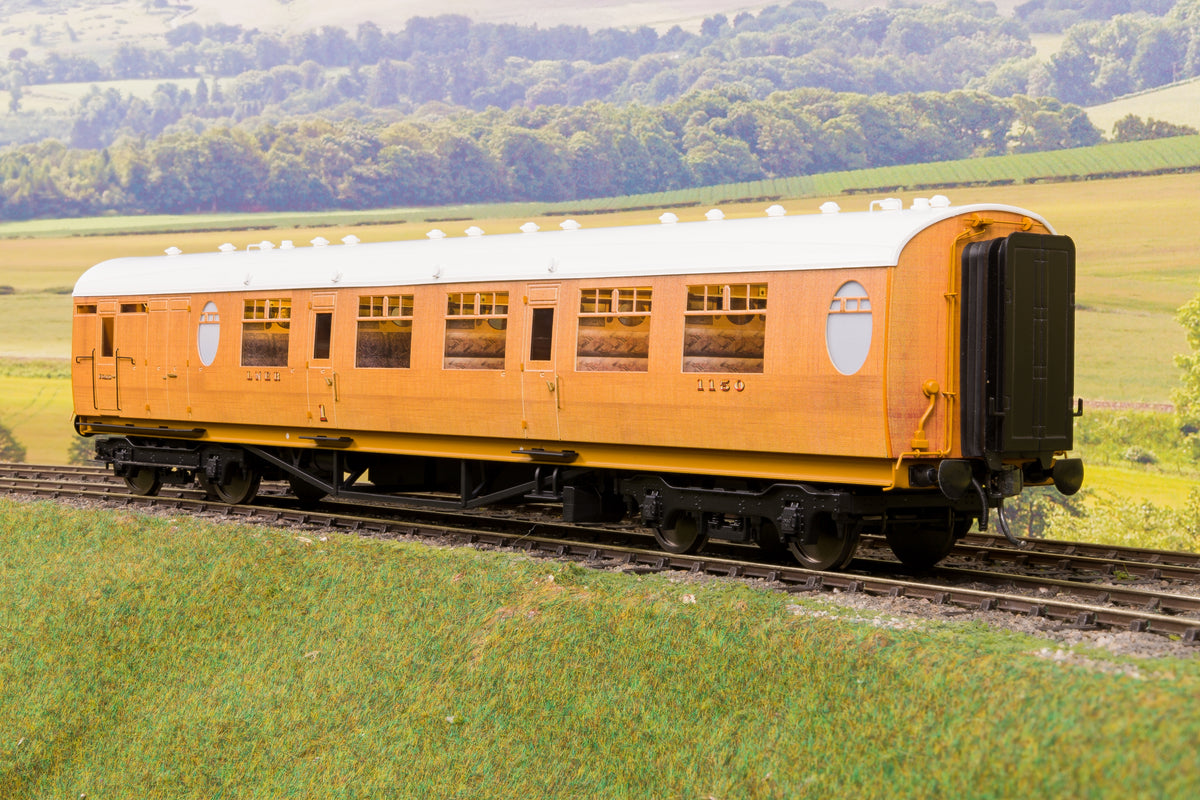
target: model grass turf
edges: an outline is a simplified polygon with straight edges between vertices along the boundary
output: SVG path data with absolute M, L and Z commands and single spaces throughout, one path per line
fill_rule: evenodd
M 1193 746 L 1200 732 L 1192 701 L 1200 687 L 1200 661 L 1138 662 L 1137 679 L 1049 661 L 1036 655 L 1046 643 L 973 625 L 926 623 L 899 630 L 851 622 L 796 597 L 737 585 L 595 572 L 573 565 L 499 554 L 123 514 L 82 512 L 0 499 L 0 754 L 0 797 L 292 797 L 320 789 L 322 797 L 861 797 L 1184 796 L 1200 777 Z

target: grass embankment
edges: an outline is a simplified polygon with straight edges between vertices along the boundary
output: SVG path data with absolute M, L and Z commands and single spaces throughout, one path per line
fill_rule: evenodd
M 1134 679 L 1037 657 L 1045 642 L 972 625 L 928 623 L 915 630 L 894 630 L 824 614 L 793 614 L 795 598 L 738 585 L 592 572 L 577 566 L 507 555 L 199 523 L 118 513 L 87 513 L 0 501 L 0 796 L 142 798 L 285 797 L 872 797 L 1189 796 L 1200 777 L 1194 750 L 1200 727 L 1192 702 L 1200 688 L 1200 661 L 1140 662 Z

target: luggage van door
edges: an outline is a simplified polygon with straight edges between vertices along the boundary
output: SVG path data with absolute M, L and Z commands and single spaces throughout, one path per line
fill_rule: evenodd
M 156 418 L 185 418 L 190 409 L 188 368 L 192 359 L 192 343 L 190 337 L 190 297 L 171 297 L 167 298 L 153 298 L 149 301 L 148 356 L 145 405 L 149 416 Z
M 559 345 L 559 284 L 529 284 L 524 297 L 524 317 L 521 359 L 522 411 L 522 426 L 526 439 L 561 439 L 559 412 L 562 407 L 562 379 L 556 367 L 557 352 Z

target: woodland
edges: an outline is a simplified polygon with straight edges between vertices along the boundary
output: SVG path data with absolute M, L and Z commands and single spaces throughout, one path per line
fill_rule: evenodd
M 1003 17 L 993 4 L 969 0 L 840 11 L 806 0 L 747 13 L 706 18 L 697 32 L 476 23 L 462 16 L 418 17 L 393 32 L 365 22 L 353 30 L 329 26 L 288 37 L 232 25 L 181 24 L 156 41 L 122 44 L 108 59 L 52 51 L 39 58 L 15 47 L 0 64 L 0 90 L 7 89 L 8 109 L 0 123 L 0 217 L 6 219 L 200 211 L 307 210 L 513 200 L 560 200 L 634 194 L 823 172 L 1085 146 L 1100 142 L 1195 132 L 1163 121 L 1126 119 L 1109 134 L 1090 123 L 1082 106 L 1200 76 L 1200 0 L 1032 0 Z M 23 97 L 34 85 L 94 83 L 67 112 L 23 111 Z M 1038 55 L 1032 37 L 1051 32 L 1062 37 L 1056 53 Z M 147 98 L 122 89 L 122 81 L 161 81 Z

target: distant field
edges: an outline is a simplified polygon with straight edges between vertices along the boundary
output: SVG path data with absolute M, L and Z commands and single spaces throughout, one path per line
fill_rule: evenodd
M 26 450 L 26 462 L 42 464 L 61 464 L 68 460 L 67 447 L 75 436 L 72 431 L 73 412 L 70 383 L 65 379 L 44 379 L 6 376 L 0 379 L 0 422 L 11 431 Z
M 199 80 L 198 78 L 182 79 L 136 79 L 116 81 L 105 81 L 32 85 L 25 87 L 22 91 L 21 106 L 22 112 L 66 112 L 74 108 L 80 99 L 95 87 L 102 90 L 115 89 L 122 94 L 145 100 L 149 99 L 160 84 L 173 84 L 190 92 L 194 90 Z M 0 114 L 9 113 L 6 104 Z
M 1093 123 L 1107 135 L 1111 135 L 1114 122 L 1130 114 L 1146 119 L 1151 118 L 1177 124 L 1184 124 L 1200 130 L 1200 77 L 1168 87 L 1129 96 L 1104 104 L 1087 108 L 1086 112 Z

